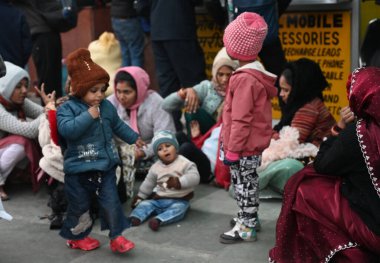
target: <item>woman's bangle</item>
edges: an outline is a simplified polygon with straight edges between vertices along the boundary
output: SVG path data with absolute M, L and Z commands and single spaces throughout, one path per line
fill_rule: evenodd
M 338 136 L 338 135 L 343 129 L 339 127 L 339 126 L 335 124 L 331 129 L 331 132 L 333 136 Z
M 186 93 L 184 89 L 185 88 L 181 88 L 181 89 L 177 91 L 178 96 L 183 100 L 187 99 L 186 98 Z

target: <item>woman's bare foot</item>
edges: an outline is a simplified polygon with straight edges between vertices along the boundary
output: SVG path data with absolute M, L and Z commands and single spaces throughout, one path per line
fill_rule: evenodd
M 0 186 L 0 197 L 2 201 L 6 201 L 10 199 L 9 197 L 4 190 L 3 186 Z

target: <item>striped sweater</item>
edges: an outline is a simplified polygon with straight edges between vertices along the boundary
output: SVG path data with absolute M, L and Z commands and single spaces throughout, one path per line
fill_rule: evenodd
M 317 146 L 322 142 L 324 137 L 330 135 L 331 127 L 335 124 L 335 120 L 321 99 L 317 98 L 306 104 L 297 111 L 292 120 L 291 126 L 298 129 L 300 134 L 299 141 L 301 143 L 310 142 Z

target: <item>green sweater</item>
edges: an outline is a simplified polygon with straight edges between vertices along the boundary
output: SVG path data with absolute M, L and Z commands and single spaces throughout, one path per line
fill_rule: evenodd
M 204 80 L 195 86 L 193 88 L 198 96 L 200 103 L 200 108 L 204 109 L 207 113 L 216 118 L 218 109 L 221 103 L 223 102 L 224 98 L 218 94 L 215 90 L 212 82 L 208 80 Z M 184 108 L 184 101 L 177 95 L 176 91 L 165 98 L 162 105 L 163 109 L 170 112 Z

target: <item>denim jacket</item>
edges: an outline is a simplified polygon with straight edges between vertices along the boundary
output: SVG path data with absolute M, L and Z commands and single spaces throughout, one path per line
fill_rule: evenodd
M 60 142 L 64 156 L 64 170 L 65 174 L 74 174 L 89 171 L 106 171 L 120 163 L 120 159 L 113 137 L 114 134 L 127 143 L 132 144 L 136 142 L 139 135 L 120 119 L 113 105 L 107 100 L 103 100 L 99 107 L 100 113 L 100 117 L 95 119 L 88 113 L 89 106 L 79 99 L 71 97 L 69 101 L 60 106 L 57 111 L 57 121 L 58 131 L 62 142 Z

